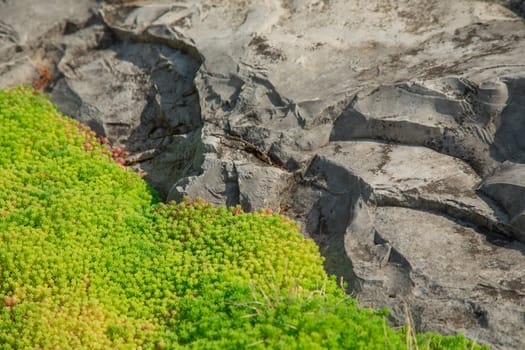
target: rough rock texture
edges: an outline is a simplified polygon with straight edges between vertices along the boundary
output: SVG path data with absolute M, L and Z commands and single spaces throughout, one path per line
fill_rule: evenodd
M 82 121 L 131 153 L 126 162 L 145 177 L 164 198 L 201 197 L 216 204 L 241 205 L 248 211 L 268 207 L 299 220 L 306 236 L 315 239 L 326 258 L 326 269 L 349 282 L 350 289 L 364 305 L 392 308 L 392 323 L 403 324 L 406 303 L 420 331 L 461 332 L 496 349 L 525 349 L 525 198 L 525 26 L 523 1 L 424 0 L 269 0 L 105 1 L 67 1 L 1 0 L 0 5 L 0 88 L 34 81 L 48 69 L 53 77 L 45 89 L 65 113 Z
M 482 184 L 481 190 L 489 196 L 495 199 L 507 212 L 509 216 L 510 223 L 517 231 L 521 230 L 522 238 L 525 225 L 525 165 L 521 164 L 514 164 L 510 165 L 504 164 L 501 169 L 492 176 L 488 177 Z

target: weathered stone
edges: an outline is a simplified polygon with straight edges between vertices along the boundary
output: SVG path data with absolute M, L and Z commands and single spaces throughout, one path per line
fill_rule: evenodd
M 525 248 L 522 244 L 505 240 L 480 231 L 459 221 L 424 211 L 391 207 L 376 209 L 375 216 L 376 241 L 369 245 L 370 253 L 377 245 L 389 247 L 390 255 L 382 260 L 382 265 L 353 258 L 354 267 L 364 263 L 374 272 L 381 289 L 394 309 L 403 299 L 409 304 L 416 315 L 416 324 L 423 329 L 437 329 L 446 333 L 462 332 L 483 342 L 491 342 L 494 348 L 518 349 L 525 346 L 523 339 L 514 336 L 525 331 L 522 302 L 525 297 L 525 286 L 522 272 L 524 268 L 523 252 Z M 363 299 L 368 299 L 366 291 L 372 289 L 372 302 L 377 289 L 371 286 L 364 286 L 362 295 Z M 404 317 L 400 309 L 395 317 Z M 459 265 L 457 257 L 462 257 Z M 355 256 L 349 251 L 349 256 Z
M 174 184 L 168 196 L 168 200 L 173 200 L 180 201 L 185 197 L 203 199 L 215 205 L 226 205 L 231 206 L 239 204 L 239 190 L 237 180 L 237 175 L 232 163 L 218 160 L 207 159 L 203 164 L 203 173 L 197 176 L 186 177 Z
M 512 236 L 512 230 L 505 229 L 508 222 L 507 215 L 491 203 L 477 195 L 475 191 L 481 180 L 469 165 L 459 160 L 422 147 L 363 141 L 353 141 L 351 142 L 333 142 L 319 152 L 305 175 L 312 181 L 323 181 L 332 193 L 346 193 L 357 185 L 361 190 L 356 194 L 366 197 L 370 203 L 379 206 L 400 206 L 441 212 L 457 219 L 500 233 Z M 417 167 L 410 166 L 417 163 Z
M 485 193 L 499 203 L 507 212 L 510 218 L 510 223 L 521 235 L 520 239 L 525 242 L 525 165 L 521 164 L 506 164 L 495 174 L 484 181 L 481 187 L 481 191 Z
M 240 203 L 243 208 L 248 211 L 253 211 L 264 208 L 269 208 L 277 212 L 280 212 L 280 198 L 285 195 L 288 189 L 288 181 L 292 175 L 275 167 L 267 166 L 255 166 L 252 164 L 235 164 L 240 197 L 239 198 Z

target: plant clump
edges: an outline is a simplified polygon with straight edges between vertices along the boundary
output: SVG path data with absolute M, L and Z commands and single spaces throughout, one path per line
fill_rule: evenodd
M 418 343 L 420 349 L 478 349 L 478 345 L 462 336 L 444 337 L 434 334 L 417 335 L 407 342 L 407 330 L 395 331 L 388 327 L 384 310 L 376 311 L 357 307 L 355 300 L 345 295 L 332 278 L 328 278 L 322 268 L 322 260 L 315 245 L 301 236 L 295 223 L 269 210 L 246 214 L 239 208 L 215 208 L 201 201 L 163 204 L 151 189 L 140 177 L 116 162 L 112 153 L 92 132 L 71 119 L 61 116 L 45 98 L 24 88 L 0 91 L 0 349 L 106 349 L 244 349 L 404 349 Z

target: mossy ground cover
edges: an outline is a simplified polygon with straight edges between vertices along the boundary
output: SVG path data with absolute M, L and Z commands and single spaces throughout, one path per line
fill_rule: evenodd
M 246 214 L 235 208 L 214 208 L 202 201 L 162 204 L 144 181 L 134 173 L 115 164 L 105 145 L 99 144 L 91 131 L 58 113 L 46 99 L 22 88 L 0 92 L 0 349 L 105 349 L 147 348 L 158 349 L 247 349 L 401 349 L 413 347 L 405 330 L 395 331 L 388 327 L 384 312 L 360 308 L 323 272 L 321 259 L 315 245 L 301 236 L 295 223 L 281 216 L 264 212 Z M 449 337 L 427 334 L 416 337 L 420 349 L 475 349 L 480 347 L 461 336 Z

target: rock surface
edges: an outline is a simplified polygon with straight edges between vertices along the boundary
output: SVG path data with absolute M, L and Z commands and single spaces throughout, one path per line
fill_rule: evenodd
M 59 7 L 50 1 L 0 0 L 0 88 L 38 81 L 65 113 L 91 126 L 96 132 L 131 153 L 126 163 L 143 174 L 164 198 L 200 197 L 217 204 L 242 205 L 246 211 L 268 207 L 299 220 L 305 235 L 315 240 L 326 258 L 326 270 L 343 278 L 363 305 L 392 308 L 392 323 L 403 324 L 406 304 L 420 331 L 461 332 L 496 349 L 525 349 L 525 191 L 525 29 L 523 1 L 293 0 L 239 1 L 230 0 L 146 1 L 62 1 Z

